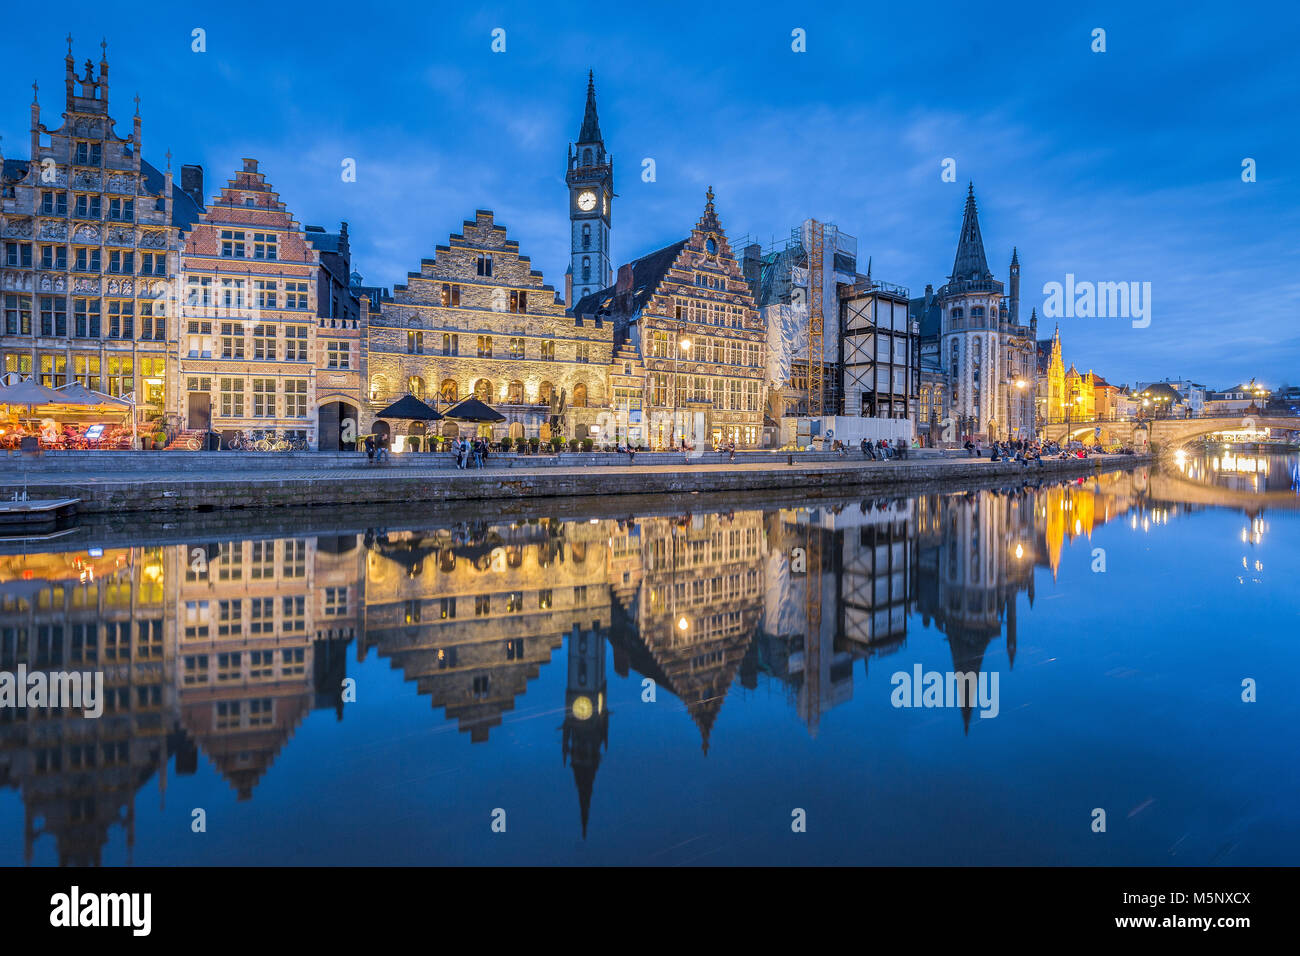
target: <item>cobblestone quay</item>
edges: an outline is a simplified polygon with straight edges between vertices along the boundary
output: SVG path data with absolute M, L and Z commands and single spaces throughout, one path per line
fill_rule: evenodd
M 937 454 L 900 461 L 869 461 L 830 454 L 749 453 L 732 462 L 714 452 L 690 460 L 679 454 L 639 454 L 631 466 L 625 456 L 596 454 L 530 458 L 498 457 L 482 469 L 457 470 L 447 455 L 371 465 L 359 456 L 308 456 L 296 461 L 283 456 L 224 455 L 220 453 L 126 453 L 120 459 L 68 458 L 55 454 L 26 462 L 16 455 L 0 459 L 0 496 L 10 498 L 26 484 L 31 498 L 75 497 L 81 499 L 79 513 L 200 511 L 317 506 L 348 506 L 432 502 L 507 500 L 541 497 L 676 494 L 698 492 L 736 494 L 737 505 L 745 500 L 741 493 L 762 489 L 798 489 L 813 499 L 856 488 L 905 488 L 938 482 L 960 484 L 999 479 L 1014 481 L 1075 477 L 1144 462 L 1143 456 L 1096 456 L 1086 459 L 1044 460 L 1041 466 Z

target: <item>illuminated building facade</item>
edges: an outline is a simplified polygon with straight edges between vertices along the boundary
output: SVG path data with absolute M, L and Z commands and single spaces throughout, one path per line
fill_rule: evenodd
M 479 209 L 469 221 L 414 272 L 369 319 L 368 352 L 369 391 L 365 427 L 377 411 L 408 393 L 441 408 L 472 396 L 496 408 L 508 420 L 494 429 L 497 436 L 583 438 L 598 434 L 599 418 L 608 401 L 608 377 L 613 345 L 613 323 L 568 317 L 556 294 L 489 211 Z M 443 434 L 457 435 L 457 425 L 444 423 Z
M 31 106 L 29 158 L 0 158 L 0 370 L 56 387 L 75 381 L 117 397 L 135 396 L 139 418 L 162 417 L 167 406 L 168 341 L 174 330 L 170 287 L 177 270 L 181 233 L 200 216 L 202 199 L 202 168 L 185 165 L 180 187 L 174 185 L 169 161 L 164 173 L 144 161 L 138 96 L 130 134 L 119 136 L 109 112 L 109 69 L 105 44 L 97 75 L 89 59 L 83 76 L 76 73 L 69 36 L 65 68 L 65 109 L 60 127 L 45 125 L 35 91 Z
M 337 237 L 300 227 L 261 172 L 256 159 L 244 159 L 243 166 L 215 198 L 186 237 L 180 278 L 181 312 L 177 334 L 173 412 L 188 430 L 305 439 L 312 448 L 340 449 L 349 432 L 354 436 L 360 401 L 368 300 L 358 301 L 347 289 L 350 259 L 346 222 Z

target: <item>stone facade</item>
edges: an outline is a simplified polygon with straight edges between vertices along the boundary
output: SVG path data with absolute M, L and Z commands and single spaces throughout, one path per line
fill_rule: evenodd
M 70 37 L 65 64 L 65 110 L 61 127 L 46 127 L 35 95 L 31 107 L 30 159 L 0 159 L 0 309 L 0 372 L 35 378 L 51 388 L 75 381 L 114 396 L 135 396 L 141 419 L 163 415 L 167 402 L 167 345 L 175 324 L 168 314 L 172 280 L 177 269 L 181 234 L 201 213 L 202 169 L 183 167 L 183 189 L 174 186 L 171 171 L 161 172 L 142 160 L 142 126 L 137 99 L 131 134 L 119 137 L 109 112 L 106 43 L 97 76 L 89 59 L 82 77 L 75 71 Z
M 1036 315 L 1027 326 L 1018 322 L 1020 261 L 1014 250 L 1010 266 L 1011 289 L 1008 295 L 1002 282 L 995 279 L 987 264 L 972 186 L 968 193 L 954 267 L 947 284 L 934 293 L 928 288 L 925 298 L 911 301 L 930 344 L 921 353 L 943 370 L 947 380 L 949 405 L 959 439 L 970 436 L 986 440 L 1033 437 L 1037 368 Z
M 330 293 L 349 275 L 345 261 L 338 282 L 323 274 L 319 244 L 326 244 L 323 229 L 309 234 L 295 220 L 259 170 L 257 159 L 245 159 L 241 169 L 214 200 L 185 239 L 180 285 L 181 302 L 171 409 L 186 428 L 245 434 L 254 437 L 278 435 L 306 440 L 317 449 L 323 436 L 331 451 L 354 443 L 361 393 L 365 306 L 347 293 Z M 346 223 L 330 254 L 346 256 Z
M 684 438 L 699 448 L 734 440 L 739 448 L 762 446 L 765 400 L 764 373 L 767 330 L 714 209 L 713 192 L 709 190 L 705 210 L 688 238 L 619 268 L 617 285 L 580 300 L 572 309 L 577 321 L 614 322 L 618 347 L 632 346 L 645 370 L 640 428 L 629 426 L 628 440 L 653 448 L 676 447 Z
M 474 395 L 508 417 L 505 423 L 492 427 L 494 437 L 586 438 L 609 401 L 608 378 L 613 346 L 613 322 L 568 317 L 554 291 L 488 210 L 478 210 L 473 218 L 414 273 L 368 319 L 368 356 L 369 393 L 362 424 L 368 429 L 377 412 L 408 392 L 444 410 L 451 404 Z M 458 434 L 459 426 L 445 422 L 443 434 Z

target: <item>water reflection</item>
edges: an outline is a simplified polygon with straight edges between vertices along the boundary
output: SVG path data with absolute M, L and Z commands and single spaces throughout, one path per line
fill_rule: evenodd
M 103 669 L 108 696 L 102 719 L 51 710 L 0 708 L 0 784 L 21 794 L 26 861 L 42 836 L 54 839 L 60 864 L 98 864 L 112 828 L 123 828 L 128 854 L 135 843 L 137 797 L 149 785 L 164 805 L 169 774 L 194 775 L 203 755 L 242 800 L 250 800 L 309 712 L 325 710 L 345 720 L 349 661 L 386 660 L 435 711 L 476 745 L 486 745 L 546 667 L 559 666 L 565 674 L 556 746 L 574 781 L 581 834 L 586 836 L 602 758 L 611 745 L 610 675 L 680 701 L 706 756 L 718 717 L 734 688 L 776 687 L 813 736 L 827 713 L 848 701 L 874 659 L 899 653 L 916 624 L 944 635 L 954 671 L 980 671 L 991 644 L 1001 641 L 1014 669 L 1019 618 L 1034 608 L 1037 569 L 1056 578 L 1069 543 L 1119 519 L 1142 532 L 1204 505 L 1153 498 L 1151 474 L 1141 469 L 1061 485 L 824 502 L 765 509 L 634 515 L 619 519 L 478 521 L 423 528 L 372 528 L 310 535 L 94 548 L 0 555 L 0 669 Z M 953 716 L 972 734 L 969 705 Z

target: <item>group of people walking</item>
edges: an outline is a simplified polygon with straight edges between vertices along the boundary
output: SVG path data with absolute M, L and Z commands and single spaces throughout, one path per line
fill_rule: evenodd
M 475 438 L 471 441 L 461 437 L 454 440 L 452 444 L 452 451 L 456 454 L 457 469 L 465 469 L 469 467 L 482 468 L 489 453 L 488 443 L 483 438 Z

